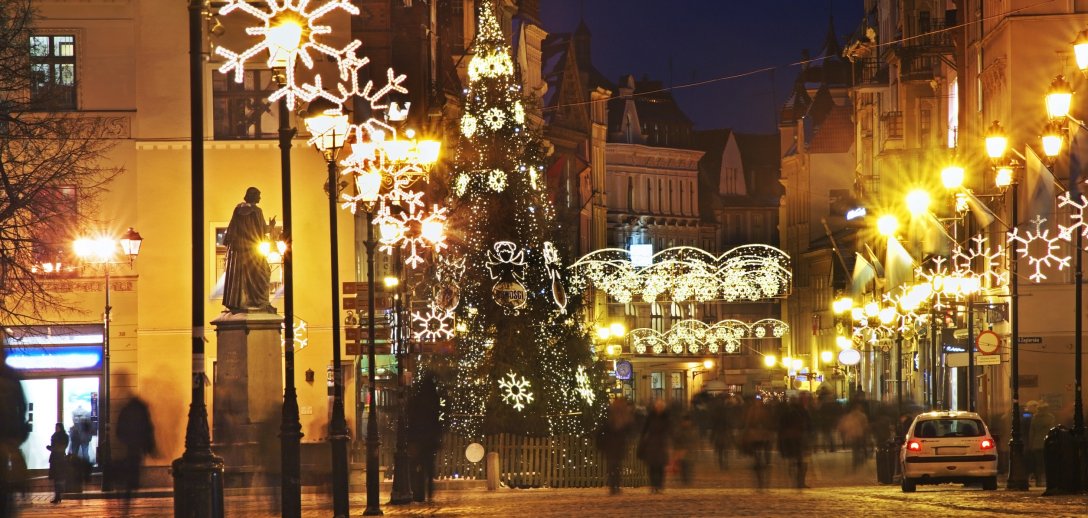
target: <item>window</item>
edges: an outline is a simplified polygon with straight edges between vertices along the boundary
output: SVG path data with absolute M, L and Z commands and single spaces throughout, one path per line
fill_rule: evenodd
M 51 110 L 76 110 L 76 68 L 75 37 L 71 35 L 36 35 L 30 37 L 31 101 L 36 108 Z
M 652 190 L 651 185 L 651 181 L 648 177 L 646 180 L 646 203 L 645 212 L 651 212 L 651 192 Z
M 242 83 L 235 82 L 232 75 L 220 74 L 213 74 L 213 99 L 214 135 L 216 139 L 271 139 L 277 136 L 278 122 L 271 104 L 267 99 L 272 92 L 273 81 L 270 70 L 246 70 Z
M 634 189 L 633 178 L 629 177 L 628 176 L 627 195 L 626 201 L 627 205 L 625 208 L 628 211 L 634 211 Z
M 664 372 L 651 372 L 651 393 L 652 399 L 656 400 L 663 399 L 664 395 Z
M 72 185 L 46 187 L 34 200 L 29 208 L 34 212 L 34 219 L 37 225 L 33 233 L 35 238 L 34 259 L 36 263 L 63 262 L 75 235 L 78 221 L 78 189 Z
M 922 421 L 919 422 L 914 432 L 914 436 L 920 438 L 965 437 L 977 437 L 984 434 L 984 427 L 980 421 L 973 419 L 947 418 L 949 419 L 938 419 Z

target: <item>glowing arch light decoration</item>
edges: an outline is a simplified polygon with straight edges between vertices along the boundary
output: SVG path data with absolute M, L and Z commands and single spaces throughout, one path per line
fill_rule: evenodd
M 649 266 L 633 267 L 630 252 L 616 248 L 598 250 L 585 255 L 569 267 L 572 271 L 574 280 L 581 285 L 588 283 L 603 291 L 620 303 L 630 303 L 636 295 L 646 302 L 661 300 L 706 302 L 720 300 L 728 302 L 763 300 L 788 296 L 792 285 L 792 275 L 789 256 L 777 248 L 765 245 L 755 244 L 737 247 L 717 257 L 705 251 L 691 247 L 676 247 L 663 250 L 654 255 Z
M 686 354 L 697 355 L 705 353 L 714 354 L 721 352 L 732 354 L 740 351 L 741 340 L 747 340 L 769 338 L 782 338 L 789 330 L 788 324 L 778 319 L 769 318 L 750 323 L 732 319 L 723 320 L 713 324 L 708 324 L 698 320 L 689 319 L 676 322 L 668 331 L 661 332 L 648 328 L 640 328 L 630 331 L 633 351 L 637 354 L 670 354 L 679 355 Z

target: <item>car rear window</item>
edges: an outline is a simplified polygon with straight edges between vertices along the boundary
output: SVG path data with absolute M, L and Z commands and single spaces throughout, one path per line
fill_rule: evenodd
M 914 432 L 914 436 L 920 438 L 965 437 L 974 437 L 983 435 L 984 427 L 980 420 L 972 419 L 963 419 L 950 418 L 946 419 L 935 419 L 920 421 L 916 426 Z

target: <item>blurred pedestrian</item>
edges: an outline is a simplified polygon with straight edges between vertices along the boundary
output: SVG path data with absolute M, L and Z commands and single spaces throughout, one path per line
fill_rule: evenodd
M 1049 404 L 1045 401 L 1039 401 L 1035 415 L 1032 418 L 1028 445 L 1033 461 L 1032 465 L 1034 473 L 1036 487 L 1046 486 L 1046 461 L 1044 453 L 1044 447 L 1046 436 L 1051 428 L 1056 425 L 1056 418 L 1049 408 Z
M 634 413 L 627 399 L 623 397 L 617 397 L 610 402 L 607 418 L 598 436 L 598 448 L 604 453 L 607 471 L 607 478 L 610 494 L 619 494 L 622 481 L 622 469 L 623 461 L 627 454 L 628 438 L 634 423 Z
M 137 397 L 133 397 L 122 407 L 118 415 L 116 431 L 118 438 L 125 448 L 125 456 L 121 466 L 121 474 L 124 491 L 126 513 L 134 493 L 139 489 L 141 472 L 144 457 L 155 453 L 155 448 L 154 428 L 148 406 L 144 401 Z
M 742 434 L 741 447 L 744 452 L 753 457 L 752 467 L 758 490 L 761 491 L 767 487 L 770 458 L 771 434 L 773 433 L 772 416 L 767 404 L 760 399 L 753 397 L 746 402 L 743 418 L 744 429 Z
M 681 417 L 672 435 L 672 457 L 675 469 L 679 476 L 682 485 L 687 486 L 691 483 L 694 452 L 698 441 L 697 429 L 690 414 Z
M 794 398 L 784 406 L 779 417 L 778 438 L 778 446 L 780 455 L 788 462 L 797 489 L 806 488 L 807 456 L 809 452 L 809 443 L 813 429 L 810 415 L 802 402 L 801 398 Z
M 5 347 L 0 344 L 0 517 L 14 516 L 14 498 L 17 493 L 26 493 L 26 463 L 19 448 L 29 435 L 30 428 L 26 421 L 27 407 L 24 391 L 14 371 L 5 363 Z
M 867 457 L 867 444 L 869 423 L 860 403 L 854 403 L 850 411 L 839 420 L 838 431 L 845 445 L 852 449 L 852 468 L 856 471 L 865 461 Z
M 638 445 L 637 452 L 638 456 L 647 466 L 651 488 L 651 493 L 659 493 L 664 489 L 665 469 L 669 459 L 669 448 L 671 429 L 671 424 L 665 401 L 657 398 L 653 403 L 645 421 Z
M 1037 413 L 1038 402 L 1034 400 L 1030 400 L 1026 404 L 1020 418 L 1020 431 L 1024 454 L 1025 468 L 1029 478 L 1034 474 L 1034 464 L 1035 460 L 1030 449 L 1032 417 Z
M 441 411 L 439 389 L 433 374 L 428 372 L 423 374 L 412 395 L 409 407 L 408 424 L 409 452 L 411 468 L 411 481 L 413 500 L 418 502 L 433 501 L 435 466 L 442 439 L 442 428 L 439 416 Z
M 732 420 L 730 415 L 732 404 L 732 400 L 718 396 L 710 406 L 710 430 L 709 437 L 714 450 L 719 469 L 725 470 L 728 466 L 728 452 L 732 444 Z
M 62 423 L 55 424 L 55 432 L 51 435 L 50 444 L 46 447 L 50 452 L 48 477 L 53 480 L 54 490 L 54 497 L 50 502 L 56 504 L 60 503 L 65 489 L 65 483 L 68 477 L 68 465 L 66 453 L 69 443 L 69 437 L 65 431 Z

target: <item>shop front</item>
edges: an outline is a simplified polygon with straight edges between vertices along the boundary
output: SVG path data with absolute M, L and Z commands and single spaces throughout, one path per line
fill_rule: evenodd
M 5 329 L 6 364 L 18 373 L 27 401 L 27 420 L 31 428 L 29 436 L 21 448 L 29 469 L 48 469 L 49 453 L 47 449 L 56 424 L 60 423 L 71 437 L 70 452 L 83 456 L 94 465 L 98 446 L 99 406 L 103 364 L 103 337 L 101 325 L 74 325 L 70 326 L 41 326 Z

